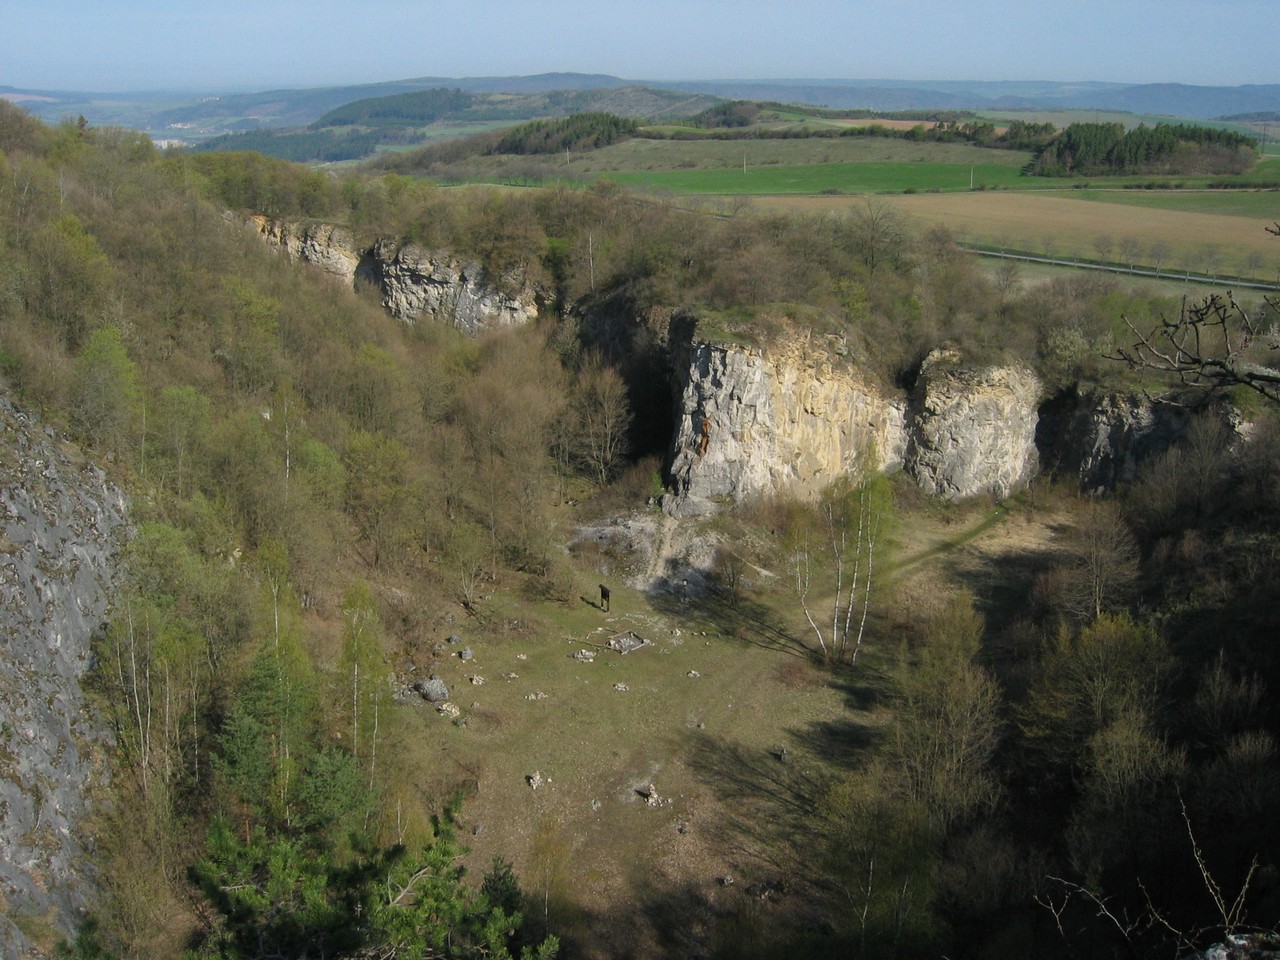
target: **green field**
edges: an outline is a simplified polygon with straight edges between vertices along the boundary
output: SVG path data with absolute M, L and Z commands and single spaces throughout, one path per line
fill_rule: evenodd
M 995 164 L 901 163 L 826 163 L 791 166 L 751 166 L 748 161 L 745 170 L 740 167 L 715 170 L 621 172 L 609 174 L 607 178 L 640 189 L 692 194 L 779 195 L 791 194 L 915 192 L 969 190 L 971 185 L 992 188 L 1013 187 L 1022 179 L 1016 167 Z

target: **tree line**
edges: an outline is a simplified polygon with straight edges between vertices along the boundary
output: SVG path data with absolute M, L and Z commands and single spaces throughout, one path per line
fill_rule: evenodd
M 1033 163 L 1034 174 L 1046 176 L 1217 173 L 1241 173 L 1252 164 L 1257 152 L 1257 140 L 1229 130 L 1182 124 L 1158 124 L 1153 127 L 1142 125 L 1126 132 L 1120 123 L 1073 123 L 1040 149 Z

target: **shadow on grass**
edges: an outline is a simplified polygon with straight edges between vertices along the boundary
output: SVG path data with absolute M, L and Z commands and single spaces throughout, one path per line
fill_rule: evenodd
M 757 960 L 825 958 L 848 955 L 832 934 L 832 926 L 819 905 L 792 888 L 771 884 L 721 883 L 718 877 L 695 883 L 666 882 L 665 876 L 636 872 L 625 901 L 607 910 L 585 911 L 577 906 L 551 903 L 549 931 L 562 937 L 560 960 L 648 960 L 659 957 L 687 960 Z M 536 917 L 525 929 L 542 932 L 541 902 L 530 896 L 525 913 Z M 556 922 L 568 918 L 567 926 Z
M 726 635 L 761 648 L 804 659 L 814 659 L 814 652 L 802 639 L 795 636 L 783 625 L 768 605 L 750 596 L 739 596 L 732 601 L 719 590 L 705 588 L 699 589 L 680 589 L 650 593 L 649 600 L 653 608 L 678 621 L 699 623 Z
M 822 869 L 829 856 L 820 810 L 828 786 L 843 768 L 852 768 L 873 744 L 873 734 L 849 721 L 814 723 L 784 734 L 786 743 L 764 748 L 750 747 L 702 730 L 684 733 L 680 748 L 687 766 L 717 794 L 716 816 L 694 816 L 686 826 L 716 851 L 715 862 L 695 881 L 669 882 L 660 862 L 635 871 L 628 876 L 628 889 L 614 908 L 574 916 L 561 957 L 639 958 L 658 957 L 705 958 L 827 957 L 845 955 L 836 935 L 838 907 Z
M 973 567 L 957 567 L 950 573 L 974 595 L 976 608 L 993 626 L 1024 613 L 1028 608 L 1028 598 L 1032 595 L 1037 579 L 1062 558 L 1059 552 L 1046 549 L 1021 551 L 991 558 L 983 564 Z

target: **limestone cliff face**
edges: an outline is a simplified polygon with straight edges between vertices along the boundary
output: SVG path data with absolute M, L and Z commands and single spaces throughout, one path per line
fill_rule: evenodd
M 957 355 L 937 350 L 924 362 L 912 401 L 913 413 L 909 427 L 910 440 L 905 467 L 925 491 L 952 501 L 986 493 L 1003 498 L 1027 483 L 1039 467 L 1035 443 L 1041 387 L 1033 372 L 1015 365 L 978 368 L 962 366 Z
M 119 582 L 118 558 L 127 530 L 125 496 L 79 455 L 0 396 L 0 856 L 0 957 L 40 956 L 15 920 L 37 917 L 37 926 L 50 921 L 61 935 L 73 937 L 92 887 L 81 826 L 93 789 L 106 777 L 99 755 L 106 738 L 88 712 L 80 684 L 91 663 L 90 642 L 105 620 L 108 602 Z
M 1077 477 L 1082 491 L 1092 494 L 1104 493 L 1134 479 L 1141 465 L 1164 452 L 1185 433 L 1191 417 L 1186 408 L 1156 403 L 1138 393 L 1060 397 L 1044 406 L 1037 438 L 1046 467 L 1062 475 Z
M 478 264 L 386 237 L 369 245 L 362 245 L 349 230 L 334 225 L 274 220 L 255 216 L 250 223 L 269 244 L 281 250 L 293 261 L 315 265 L 350 287 L 359 279 L 374 284 L 381 292 L 382 303 L 393 316 L 410 323 L 422 320 L 447 323 L 473 336 L 497 329 L 524 324 L 537 318 L 540 292 L 531 284 L 512 277 L 503 278 L 501 286 L 494 284 Z
M 691 516 L 710 512 L 719 504 L 782 491 L 810 498 L 839 476 L 862 468 L 885 469 L 900 466 L 906 445 L 904 429 L 904 403 L 881 394 L 825 352 L 800 341 L 767 351 L 694 341 L 677 373 L 682 375 L 677 425 L 671 456 L 672 491 L 663 504 L 673 516 Z
M 269 244 L 282 250 L 291 261 L 313 264 L 349 286 L 354 284 L 362 257 L 354 236 L 344 228 L 329 224 L 313 224 L 256 217 L 252 222 Z
M 492 330 L 524 324 L 536 318 L 538 311 L 536 292 L 527 283 L 514 295 L 502 291 L 487 281 L 480 266 L 410 245 L 401 246 L 394 240 L 384 239 L 377 242 L 362 266 L 383 291 L 383 305 L 397 318 L 410 322 L 425 318 L 450 324 L 473 336 Z
M 763 350 L 693 341 L 676 364 L 681 377 L 676 430 L 670 457 L 671 492 L 663 503 L 668 513 L 680 517 L 709 513 L 722 504 L 780 492 L 809 499 L 838 477 L 862 469 L 904 469 L 929 493 L 955 500 L 986 493 L 1004 497 L 1026 483 L 1037 471 L 1036 432 L 1040 384 L 1031 371 L 1015 366 L 964 368 L 953 355 L 936 354 L 927 361 L 910 402 L 885 395 L 836 356 L 803 340 Z

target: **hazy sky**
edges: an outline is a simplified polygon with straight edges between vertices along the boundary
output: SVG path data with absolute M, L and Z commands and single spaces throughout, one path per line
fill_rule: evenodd
M 0 86 L 105 91 L 154 89 L 215 90 L 342 84 L 436 76 L 516 75 L 556 71 L 597 72 L 638 79 L 815 78 L 1095 80 L 1221 84 L 1280 83 L 1280 0 L 873 0 L 468 0 L 216 0 L 5 0 L 0 7 Z

